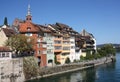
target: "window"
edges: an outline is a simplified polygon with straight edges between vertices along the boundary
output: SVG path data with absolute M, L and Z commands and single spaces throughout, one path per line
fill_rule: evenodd
M 0 59 L 2 56 L 0 52 L 0 54 Z
M 38 48 L 40 48 L 40 43 L 38 43 Z
M 38 33 L 38 37 L 41 37 L 40 33 Z
M 56 41 L 53 43 L 57 44 L 61 44 L 61 41 Z
M 7 57 L 9 57 L 9 53 L 7 51 L 6 56 Z
M 38 54 L 40 54 L 41 53 L 39 49 Z
M 49 62 L 47 63 L 52 63 L 54 61 L 51 59 L 47 61 Z
M 44 33 L 44 36 L 47 36 L 47 33 Z
M 32 36 L 32 33 L 27 33 L 24 35 L 28 36 Z
M 5 57 L 5 53 L 3 51 L 2 56 L 3 57 Z
M 70 50 L 70 48 L 68 47 L 63 47 L 63 50 Z
M 74 44 L 74 41 L 71 41 L 71 44 Z
M 63 48 L 60 46 L 55 46 L 54 49 L 57 50 L 61 50 Z
M 75 49 L 75 46 L 71 46 L 71 49 Z
M 51 49 L 47 50 L 48 55 L 49 54 L 53 54 L 53 50 L 49 50 Z

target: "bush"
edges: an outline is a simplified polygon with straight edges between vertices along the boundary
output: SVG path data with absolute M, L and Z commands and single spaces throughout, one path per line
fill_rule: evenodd
M 80 55 L 80 60 L 85 60 L 85 57 L 81 56 Z
M 69 58 L 67 57 L 65 61 L 66 65 L 67 64 L 71 62 Z
M 25 79 L 30 79 L 30 78 L 38 76 L 39 72 L 38 71 L 39 68 L 37 63 L 34 58 L 35 57 L 24 57 L 23 60 L 23 66 L 24 68 L 23 69 L 25 77 Z
M 57 61 L 56 63 L 57 65 L 61 64 L 61 63 Z
M 115 49 L 114 49 L 112 44 L 106 44 L 98 50 L 98 52 L 100 55 L 100 56 L 104 57 L 109 56 L 117 54 L 116 53 Z

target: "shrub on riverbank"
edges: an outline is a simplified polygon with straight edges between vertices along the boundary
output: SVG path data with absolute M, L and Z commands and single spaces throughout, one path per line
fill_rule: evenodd
M 24 68 L 23 69 L 25 77 L 25 79 L 31 79 L 31 77 L 35 77 L 39 75 L 39 71 L 38 70 L 39 68 L 36 61 L 35 62 L 35 58 L 31 56 L 32 57 L 24 57 L 23 60 L 23 66 Z
M 98 49 L 96 53 L 91 54 L 89 50 L 88 52 L 87 50 L 86 57 L 80 56 L 81 61 L 84 60 L 91 60 L 100 58 L 104 57 L 115 56 L 116 52 L 112 44 L 105 44 L 104 46 L 99 49 Z
M 105 44 L 104 46 L 97 50 L 101 57 L 102 57 L 113 56 L 111 55 L 115 56 L 116 52 L 116 50 L 114 48 L 112 44 Z
M 68 64 L 71 62 L 69 58 L 67 56 L 65 63 Z

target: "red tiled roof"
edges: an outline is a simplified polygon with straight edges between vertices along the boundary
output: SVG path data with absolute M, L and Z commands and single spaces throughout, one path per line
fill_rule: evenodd
M 34 32 L 39 32 L 39 27 L 36 25 L 30 22 L 26 22 L 24 23 L 23 23 L 20 25 L 19 32 Z M 30 27 L 30 30 L 28 31 L 28 29 L 26 28 Z
M 7 47 L 0 47 L 0 52 L 4 51 L 8 52 L 6 51 L 12 51 Z

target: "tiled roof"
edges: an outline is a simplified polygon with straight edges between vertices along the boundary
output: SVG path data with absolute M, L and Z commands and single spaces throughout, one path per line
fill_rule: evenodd
M 51 33 L 51 31 L 47 26 L 39 25 L 39 29 L 40 29 L 44 32 Z
M 15 34 L 17 33 L 12 29 L 6 28 L 2 28 L 7 37 L 9 37 Z
M 30 22 L 25 22 L 21 24 L 19 30 L 20 33 L 25 32 L 35 32 L 39 32 L 39 27 L 37 25 Z M 30 30 L 28 31 L 28 28 L 30 28 Z
M 61 23 L 57 23 L 55 24 L 62 28 L 69 28 L 69 26 Z
M 8 47 L 0 47 L 0 52 L 3 52 L 6 51 L 4 52 L 11 51 Z

